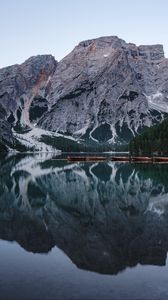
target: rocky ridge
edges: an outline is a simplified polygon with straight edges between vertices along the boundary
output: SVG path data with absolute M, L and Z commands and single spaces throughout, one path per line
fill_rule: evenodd
M 94 39 L 81 42 L 73 51 L 58 63 L 51 55 L 47 55 L 32 57 L 22 64 L 0 69 L 0 103 L 6 112 L 5 120 L 14 128 L 19 132 L 26 128 L 30 129 L 35 126 L 52 132 L 69 135 L 76 139 L 81 139 L 98 144 L 103 143 L 114 145 L 126 143 L 134 136 L 139 133 L 145 128 L 162 121 L 168 115 L 168 59 L 165 58 L 162 45 L 143 46 L 137 46 L 131 43 L 127 43 L 123 40 L 115 36 Z
M 45 92 L 49 85 L 50 79 L 54 72 L 56 67 L 57 63 L 54 58 L 50 55 L 38 55 L 30 58 L 20 65 L 14 65 L 0 70 L 0 104 L 4 112 L 4 118 L 8 128 L 14 128 L 19 131 L 32 127 L 32 122 L 30 122 L 30 113 L 34 105 L 37 106 L 38 101 L 38 111 L 40 111 L 40 108 L 44 106 L 43 103 L 46 102 L 46 108 L 47 106 L 47 101 L 45 98 Z M 1 131 L 6 135 L 7 141 L 9 137 L 9 131 L 5 128 Z
M 113 37 L 104 37 L 82 42 L 67 56 L 59 63 L 51 81 L 51 88 L 48 97 L 51 108 L 49 112 L 45 114 L 39 122 L 39 125 L 46 129 L 70 134 L 75 136 L 86 137 L 99 142 L 110 142 L 114 143 L 127 141 L 146 127 L 150 126 L 156 122 L 161 121 L 168 112 L 168 108 L 167 104 L 168 98 L 168 61 L 164 56 L 163 45 L 143 46 L 138 47 L 134 44 L 129 44 L 115 36 Z

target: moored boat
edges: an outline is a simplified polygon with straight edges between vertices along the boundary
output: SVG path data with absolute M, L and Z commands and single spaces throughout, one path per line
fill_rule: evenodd
M 119 157 L 115 156 L 117 157 L 112 157 L 111 160 L 114 161 L 121 161 L 125 162 L 130 161 L 130 158 L 128 157 Z
M 89 156 L 87 158 L 86 156 L 86 161 L 104 161 L 108 158 L 104 157 L 90 156 Z
M 133 161 L 138 162 L 152 162 L 153 160 L 153 158 L 151 157 L 142 157 L 138 156 L 140 157 L 133 157 L 132 156 L 131 161 L 135 162 Z
M 67 159 L 69 161 L 104 161 L 108 158 L 105 157 L 93 156 L 81 156 L 83 157 L 79 156 L 68 156 Z
M 155 162 L 168 162 L 168 157 L 154 157 L 153 160 Z
M 76 157 L 72 156 L 67 156 L 67 160 L 70 161 L 86 161 L 86 157 L 74 156 Z

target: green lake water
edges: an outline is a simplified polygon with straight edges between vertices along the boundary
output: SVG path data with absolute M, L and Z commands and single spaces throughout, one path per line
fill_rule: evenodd
M 109 299 L 118 300 L 122 299 L 151 300 L 168 299 L 168 266 L 167 262 L 168 240 L 168 164 L 134 164 L 108 161 L 102 162 L 70 162 L 54 157 L 50 154 L 26 155 L 22 153 L 5 158 L 0 158 L 0 299 L 30 299 L 46 299 L 105 300 Z

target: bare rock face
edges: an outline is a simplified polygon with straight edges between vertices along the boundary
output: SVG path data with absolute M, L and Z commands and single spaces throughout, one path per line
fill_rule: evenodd
M 0 103 L 0 151 L 5 151 L 7 150 L 6 145 L 14 145 L 14 138 L 13 138 L 10 124 L 5 120 L 6 114 L 5 110 L 4 109 Z
M 45 129 L 71 134 L 76 137 L 83 137 L 102 142 L 110 142 L 114 143 L 127 141 L 144 128 L 162 120 L 168 112 L 168 61 L 164 56 L 163 45 L 143 46 L 138 47 L 134 44 L 129 44 L 115 36 L 95 39 L 82 42 L 67 56 L 59 63 L 51 81 L 51 87 L 47 98 L 50 105 L 50 111 L 45 114 L 39 122 L 39 126 Z
M 50 79 L 54 72 L 57 64 L 53 56 L 49 55 L 41 55 L 32 57 L 27 60 L 21 65 L 16 65 L 1 69 L 0 72 L 0 103 L 6 111 L 6 120 L 14 126 L 20 126 L 30 125 L 29 114 L 29 109 L 33 104 L 34 98 L 45 98 L 45 90 L 48 88 Z
M 131 138 L 140 133 L 143 129 L 161 121 L 168 116 L 168 60 L 164 56 L 163 45 L 141 46 L 136 46 L 135 44 L 127 43 L 123 40 L 115 36 L 94 39 L 81 42 L 71 53 L 58 63 L 55 60 L 51 55 L 41 55 L 29 58 L 22 64 L 0 69 L 0 103 L 5 112 L 5 121 L 17 131 L 21 131 L 25 128 L 39 127 L 46 130 L 70 135 L 78 139 L 81 138 L 87 142 L 110 145 L 123 144 L 128 142 Z

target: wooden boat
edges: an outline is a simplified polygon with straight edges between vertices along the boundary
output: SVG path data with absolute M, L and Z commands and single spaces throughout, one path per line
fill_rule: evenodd
M 67 160 L 70 161 L 86 161 L 86 157 L 74 156 L 76 157 L 71 156 L 67 156 Z
M 106 157 L 90 156 L 68 156 L 67 159 L 69 161 L 105 161 L 106 159 Z
M 115 156 L 117 157 L 112 157 L 111 160 L 114 161 L 124 161 L 122 162 L 126 161 L 130 161 L 130 158 L 128 157 L 119 157 Z
M 86 156 L 86 161 L 104 161 L 108 158 L 104 157 L 90 156 L 89 156 L 87 158 Z
M 142 156 L 136 157 L 127 157 L 129 156 L 123 157 L 116 156 L 111 158 L 112 161 L 125 162 L 136 162 L 140 163 L 157 162 L 167 162 L 168 164 L 168 157 L 140 157 Z M 107 160 L 107 157 L 103 156 L 102 157 L 98 156 L 67 156 L 67 160 L 70 161 L 103 161 Z
M 168 162 L 168 157 L 154 157 L 153 160 L 155 162 Z
M 131 161 L 135 162 L 133 161 L 138 162 L 152 162 L 153 160 L 153 158 L 151 157 L 133 157 L 132 156 Z

